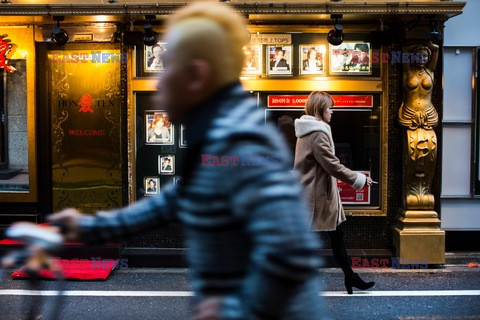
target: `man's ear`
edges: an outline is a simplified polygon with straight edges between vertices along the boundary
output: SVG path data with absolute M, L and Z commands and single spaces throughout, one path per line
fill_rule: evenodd
M 208 87 L 212 85 L 212 78 L 213 74 L 212 69 L 210 65 L 207 61 L 200 59 L 193 59 L 190 63 L 188 73 L 189 81 L 188 88 L 190 92 L 205 92 Z

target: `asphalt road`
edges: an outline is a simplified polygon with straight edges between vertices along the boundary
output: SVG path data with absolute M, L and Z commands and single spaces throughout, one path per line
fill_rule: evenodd
M 362 269 L 357 271 L 364 279 L 377 281 L 373 290 L 364 292 L 354 291 L 354 295 L 347 295 L 343 283 L 343 276 L 339 269 L 320 269 L 324 291 L 323 293 L 326 306 L 332 318 L 339 319 L 480 319 L 480 268 L 473 269 L 457 266 L 448 266 L 444 269 L 424 270 Z M 107 281 L 70 281 L 65 284 L 67 292 L 59 319 L 147 319 L 178 320 L 188 319 L 191 306 L 191 294 L 188 284 L 188 275 L 184 269 L 128 269 L 114 271 Z M 20 319 L 25 316 L 29 302 L 45 307 L 41 314 L 46 315 L 53 305 L 53 297 L 48 295 L 54 293 L 56 281 L 42 281 L 41 296 L 31 296 L 27 281 L 5 278 L 0 284 L 0 319 Z

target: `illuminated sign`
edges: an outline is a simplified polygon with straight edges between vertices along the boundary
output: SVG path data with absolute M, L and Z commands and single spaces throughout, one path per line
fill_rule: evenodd
M 373 107 L 373 95 L 332 95 L 332 97 L 335 102 L 334 107 L 362 107 L 369 108 Z M 268 98 L 268 107 L 271 108 L 294 107 L 299 107 L 303 108 L 308 98 L 308 95 L 269 95 Z
M 291 34 L 258 34 L 255 33 L 251 34 L 250 44 L 252 45 L 271 44 L 291 44 L 292 42 L 291 38 Z

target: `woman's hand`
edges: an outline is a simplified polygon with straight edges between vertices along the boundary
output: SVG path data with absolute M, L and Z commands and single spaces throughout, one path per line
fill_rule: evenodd
M 374 181 L 370 178 L 372 177 L 366 177 L 366 184 L 367 186 L 371 186 L 373 182 Z

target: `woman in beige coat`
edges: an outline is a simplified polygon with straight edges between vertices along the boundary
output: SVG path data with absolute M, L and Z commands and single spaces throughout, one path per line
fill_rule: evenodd
M 351 269 L 350 260 L 347 254 L 344 242 L 344 232 L 342 222 L 346 220 L 344 210 L 341 202 L 336 180 L 337 178 L 351 185 L 358 190 L 366 185 L 371 185 L 372 180 L 361 173 L 354 172 L 342 165 L 336 155 L 331 130 L 329 123 L 333 114 L 332 107 L 334 102 L 331 96 L 323 92 L 316 91 L 311 93 L 306 103 L 305 110 L 306 114 L 299 119 L 295 120 L 295 131 L 297 138 L 294 167 L 302 176 L 301 180 L 304 186 L 307 198 L 312 214 L 311 229 L 315 231 L 327 231 L 330 238 L 335 259 L 344 272 L 346 289 L 350 295 L 353 287 L 363 290 L 373 287 L 374 282 L 365 282 Z

